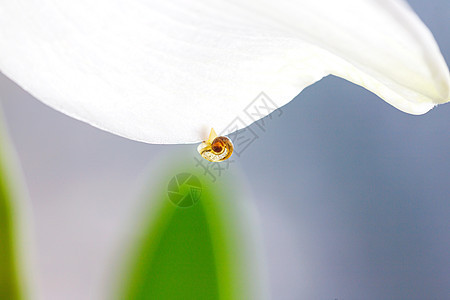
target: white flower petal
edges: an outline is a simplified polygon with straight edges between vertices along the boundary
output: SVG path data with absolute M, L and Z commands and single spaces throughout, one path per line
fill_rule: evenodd
M 0 5 L 0 70 L 44 103 L 71 116 L 103 129 L 128 138 L 153 143 L 180 143 L 197 142 L 206 138 L 212 126 L 220 133 L 237 117 L 243 118 L 241 128 L 253 122 L 242 111 L 263 90 L 279 107 L 290 101 L 304 88 L 329 74 L 340 76 L 369 89 L 394 106 L 408 113 L 423 114 L 437 104 L 449 101 L 449 71 L 431 34 L 406 4 L 398 0 L 301 0 L 167 1 L 119 0 L 76 1 L 54 0 L 39 1 L 27 0 L 3 0 Z

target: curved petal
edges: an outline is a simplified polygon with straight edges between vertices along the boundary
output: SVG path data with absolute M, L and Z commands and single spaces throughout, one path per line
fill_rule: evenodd
M 276 0 L 242 0 L 152 1 L 134 0 L 62 1 L 4 0 L 0 5 L 0 70 L 43 102 L 71 116 L 113 133 L 136 140 L 153 143 L 182 143 L 197 142 L 206 138 L 211 127 L 222 133 L 237 116 L 242 119 L 241 129 L 254 121 L 241 112 L 262 90 L 279 106 L 286 104 L 304 88 L 329 74 L 340 76 L 369 89 L 394 106 L 408 113 L 423 114 L 437 104 L 449 101 L 449 74 L 447 66 L 431 34 L 407 5 L 399 0 Z

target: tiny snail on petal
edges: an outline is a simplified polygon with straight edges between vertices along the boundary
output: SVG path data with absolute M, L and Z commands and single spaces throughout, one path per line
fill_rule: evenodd
M 218 162 L 223 161 L 227 159 L 232 155 L 233 151 L 233 145 L 231 141 L 228 137 L 222 136 L 217 136 L 217 134 L 212 127 L 208 140 L 204 141 L 199 145 L 197 149 L 201 156 L 207 160 L 213 162 Z

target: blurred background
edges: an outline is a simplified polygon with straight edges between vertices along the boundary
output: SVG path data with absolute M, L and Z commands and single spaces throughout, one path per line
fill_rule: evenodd
M 369 92 L 339 78 L 328 77 L 303 91 L 295 100 L 282 108 L 283 115 L 268 117 L 264 133 L 255 124 L 250 127 L 260 136 L 236 161 L 237 167 L 242 170 L 255 203 L 260 222 L 269 279 L 269 289 L 273 299 L 449 299 L 450 292 L 450 104 L 443 105 L 422 116 L 413 116 L 400 112 Z M 144 199 L 141 195 L 158 160 L 172 150 L 192 151 L 197 145 L 152 145 L 131 141 L 102 131 L 68 117 L 40 103 L 4 76 L 0 74 L 0 98 L 10 135 L 18 154 L 30 197 L 39 299 L 103 299 L 107 297 L 120 255 Z M 450 2 L 446 0 L 414 1 L 409 3 L 433 33 L 447 62 L 450 62 Z

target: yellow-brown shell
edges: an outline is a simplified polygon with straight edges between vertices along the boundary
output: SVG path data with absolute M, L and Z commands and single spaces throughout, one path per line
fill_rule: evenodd
M 209 140 L 203 142 L 199 145 L 197 149 L 201 156 L 207 160 L 213 162 L 218 162 L 223 161 L 227 159 L 232 155 L 233 151 L 233 145 L 231 141 L 228 137 L 224 136 L 217 136 L 212 128 Z

